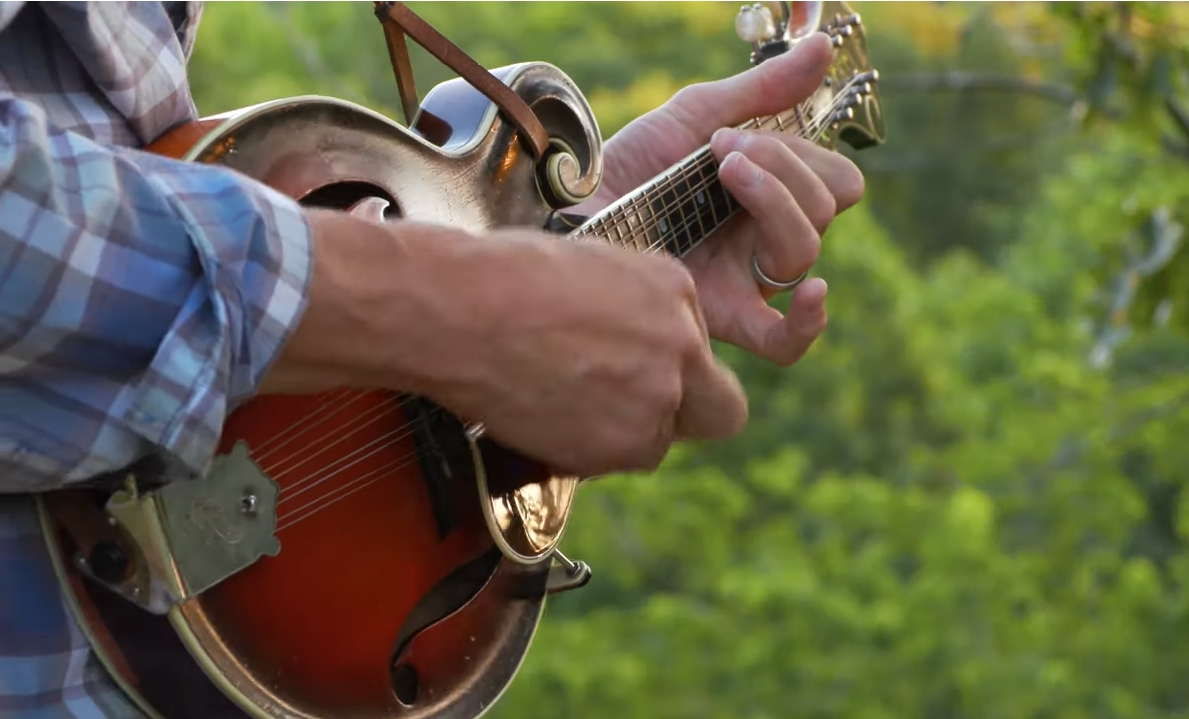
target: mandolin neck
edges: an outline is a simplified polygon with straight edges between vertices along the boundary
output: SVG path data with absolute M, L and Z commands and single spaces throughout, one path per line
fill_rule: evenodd
M 572 238 L 604 241 L 645 252 L 665 252 L 680 258 L 691 251 L 742 208 L 722 185 L 718 177 L 718 164 L 707 144 L 663 173 L 593 216 L 568 236 Z M 738 129 L 775 131 L 793 134 L 826 146 L 831 142 L 825 131 L 833 119 L 831 111 L 813 114 L 808 101 L 784 113 L 755 119 L 740 125 Z

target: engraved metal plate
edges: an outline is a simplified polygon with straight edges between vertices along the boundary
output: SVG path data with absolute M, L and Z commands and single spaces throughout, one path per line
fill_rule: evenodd
M 163 613 L 173 604 L 197 595 L 256 562 L 261 556 L 275 556 L 281 549 L 275 534 L 278 487 L 250 457 L 246 443 L 238 442 L 229 454 L 216 457 L 208 474 L 197 480 L 176 480 L 151 493 L 137 494 L 133 486 L 112 495 L 106 507 L 111 517 L 128 533 L 138 551 L 136 577 L 117 590 L 152 612 Z

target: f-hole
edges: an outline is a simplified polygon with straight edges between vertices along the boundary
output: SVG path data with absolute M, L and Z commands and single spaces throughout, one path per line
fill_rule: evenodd
M 383 211 L 382 219 L 387 221 L 401 217 L 403 214 L 395 198 L 382 188 L 372 183 L 361 181 L 340 181 L 321 186 L 298 200 L 302 206 L 347 211 L 364 199 L 375 198 L 386 201 L 387 206 Z

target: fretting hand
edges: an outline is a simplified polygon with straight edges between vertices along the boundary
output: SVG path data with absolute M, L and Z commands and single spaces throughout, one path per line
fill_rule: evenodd
M 753 251 L 764 275 L 778 281 L 793 280 L 809 270 L 817 259 L 822 234 L 837 214 L 861 200 L 865 181 L 856 166 L 846 158 L 789 134 L 728 130 L 749 119 L 784 112 L 806 99 L 820 86 L 831 61 L 830 41 L 819 33 L 800 42 L 791 51 L 728 79 L 688 86 L 656 110 L 633 121 L 606 143 L 604 183 L 595 198 L 576 210 L 593 213 L 645 182 L 708 142 L 720 164 L 720 181 L 745 210 L 684 258 L 695 281 L 710 335 L 784 366 L 799 360 L 826 325 L 826 281 L 812 277 L 795 287 L 788 312 L 783 315 L 766 303 L 775 292 L 761 287 L 752 271 Z

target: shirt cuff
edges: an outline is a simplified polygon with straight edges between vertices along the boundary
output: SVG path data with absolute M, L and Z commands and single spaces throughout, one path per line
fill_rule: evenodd
M 206 471 L 214 455 L 227 414 L 253 394 L 277 357 L 305 311 L 312 268 L 312 231 L 299 205 L 292 199 L 229 169 L 142 156 L 137 164 L 169 166 L 152 177 L 189 230 L 189 238 L 201 266 L 198 279 L 142 378 L 125 390 L 123 418 L 130 430 L 165 449 L 196 475 Z

